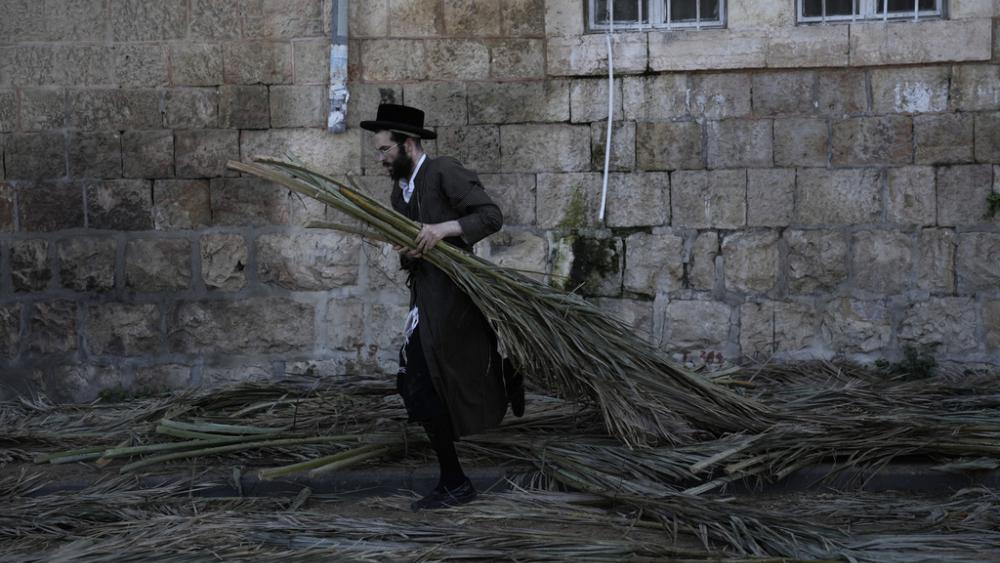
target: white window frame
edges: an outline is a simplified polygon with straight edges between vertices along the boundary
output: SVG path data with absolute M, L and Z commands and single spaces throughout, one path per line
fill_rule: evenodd
M 621 23 L 615 22 L 613 26 L 615 30 L 638 30 L 645 29 L 682 30 L 718 29 L 726 27 L 726 0 L 719 0 L 719 20 L 700 21 L 700 0 L 694 0 L 696 4 L 696 21 L 672 22 L 670 15 L 670 3 L 666 0 L 649 0 L 649 23 L 641 23 L 644 14 L 642 8 L 646 0 L 613 0 L 617 2 L 637 2 L 639 9 L 639 23 Z M 608 24 L 595 24 L 595 17 L 597 0 L 588 0 L 587 21 L 589 31 L 605 31 L 612 27 Z
M 945 17 L 945 0 L 935 0 L 935 10 L 919 10 L 919 0 L 915 0 L 915 9 L 911 12 L 890 12 L 886 9 L 880 15 L 877 11 L 880 5 L 884 8 L 888 6 L 888 0 L 853 0 L 855 14 L 849 15 L 815 16 L 804 17 L 804 0 L 797 0 L 797 22 L 802 23 L 836 23 L 841 22 L 907 20 L 917 21 Z

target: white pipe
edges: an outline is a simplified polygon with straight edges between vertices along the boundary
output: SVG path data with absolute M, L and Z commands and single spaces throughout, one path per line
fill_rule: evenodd
M 348 0 L 332 0 L 332 23 L 331 38 L 329 99 L 330 107 L 328 115 L 327 130 L 333 133 L 341 133 L 346 131 L 346 124 L 347 104 L 349 100 L 349 93 L 347 88 L 348 50 Z
M 614 89 L 613 57 L 612 38 L 614 31 L 614 14 L 613 10 L 614 0 L 608 0 L 608 15 L 609 27 L 606 36 L 606 40 L 608 56 L 608 69 L 609 73 L 608 92 L 608 118 L 606 136 L 606 142 L 603 175 L 603 182 L 599 213 L 599 220 L 603 221 L 605 216 L 610 158 L 611 150 L 612 132 Z

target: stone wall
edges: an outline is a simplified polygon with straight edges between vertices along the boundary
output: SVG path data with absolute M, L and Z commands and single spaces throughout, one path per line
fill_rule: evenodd
M 5 384 L 35 386 L 61 397 L 87 399 L 107 387 L 161 387 L 280 377 L 286 373 L 391 369 L 406 305 L 405 289 L 391 250 L 306 224 L 335 217 L 321 205 L 224 169 L 225 160 L 291 153 L 323 169 L 355 174 L 372 194 L 386 199 L 389 185 L 356 123 L 372 116 L 380 100 L 421 106 L 439 136 L 428 152 L 455 156 L 477 170 L 506 213 L 506 229 L 481 246 L 481 254 L 585 294 L 683 360 L 712 361 L 742 357 L 897 359 L 906 345 L 931 350 L 941 359 L 1000 364 L 1000 217 L 986 219 L 987 197 L 1000 187 L 1000 0 L 950 0 L 948 20 L 795 27 L 793 1 L 730 0 L 728 29 L 669 33 L 661 31 L 620 33 L 615 41 L 614 126 L 607 217 L 598 219 L 608 97 L 605 38 L 584 32 L 583 0 L 377 0 L 351 3 L 349 130 L 337 136 L 324 132 L 330 1 L 313 0 L 0 0 L 0 366 Z

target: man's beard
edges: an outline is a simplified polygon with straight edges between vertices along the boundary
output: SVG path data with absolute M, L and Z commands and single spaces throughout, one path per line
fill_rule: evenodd
M 406 152 L 402 151 L 400 146 L 400 151 L 396 158 L 392 163 L 389 169 L 391 177 L 394 182 L 397 182 L 402 179 L 408 181 L 413 168 L 414 161 Z

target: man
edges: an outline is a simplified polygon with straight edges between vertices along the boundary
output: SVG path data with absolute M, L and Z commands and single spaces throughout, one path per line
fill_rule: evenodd
M 435 132 L 423 128 L 424 111 L 396 104 L 381 104 L 375 121 L 363 121 L 360 127 L 374 132 L 374 151 L 393 180 L 392 207 L 421 225 L 414 249 L 398 248 L 411 292 L 410 311 L 405 324 L 397 384 L 411 421 L 421 421 L 439 461 L 440 479 L 433 491 L 411 505 L 414 510 L 442 508 L 466 503 L 476 498 L 476 490 L 461 468 L 453 442 L 460 437 L 484 431 L 501 423 L 509 401 L 516 416 L 524 414 L 524 392 L 520 376 L 498 355 L 496 335 L 474 304 L 443 272 L 421 258 L 442 240 L 471 253 L 473 244 L 502 228 L 502 214 L 484 190 L 476 174 L 450 157 L 429 158 L 423 151 L 421 140 L 436 138 Z

